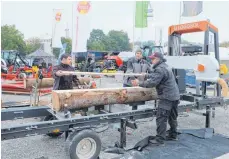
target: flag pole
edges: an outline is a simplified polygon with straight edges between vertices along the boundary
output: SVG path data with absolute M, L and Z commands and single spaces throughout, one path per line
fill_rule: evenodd
M 79 23 L 79 16 L 77 16 L 76 23 L 77 23 L 76 26 L 76 39 L 75 48 L 77 51 L 78 43 L 78 37 Z
M 73 40 L 74 36 L 74 30 L 73 32 L 74 28 L 74 8 L 75 4 L 74 6 L 74 1 L 72 1 L 72 45 L 71 56 L 73 60 L 72 61 L 72 67 L 76 68 L 75 67 L 75 56 L 73 52 L 74 50 L 74 38 Z
M 179 18 L 179 25 L 181 22 L 181 16 L 182 12 L 181 14 L 182 10 L 181 12 L 182 8 L 182 1 L 180 1 L 180 5 Z
M 72 2 L 72 45 L 73 43 L 73 39 L 74 33 L 73 34 L 74 24 L 74 19 L 73 21 L 74 17 L 74 2 Z M 74 45 L 73 44 L 72 46 L 72 53 L 74 49 L 73 48 Z
M 133 15 L 133 41 L 132 50 L 134 53 L 135 39 L 135 13 L 136 1 L 134 1 Z

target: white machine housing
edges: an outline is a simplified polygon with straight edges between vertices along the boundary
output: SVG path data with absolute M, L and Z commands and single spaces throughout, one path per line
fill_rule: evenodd
M 167 61 L 166 63 L 171 67 L 173 68 L 180 69 L 193 69 L 195 73 L 196 77 L 196 80 L 200 81 L 213 82 L 217 82 L 217 81 L 220 77 L 220 72 L 219 74 L 220 68 L 219 62 L 215 59 L 217 58 L 207 55 L 198 55 L 196 56 L 167 56 L 165 57 Z M 203 65 L 205 69 L 202 72 L 198 71 L 198 66 L 199 64 Z

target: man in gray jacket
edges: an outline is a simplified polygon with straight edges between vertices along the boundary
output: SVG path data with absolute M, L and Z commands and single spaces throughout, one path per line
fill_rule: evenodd
M 150 69 L 151 71 L 150 65 L 147 61 L 143 59 L 142 50 L 140 49 L 135 52 L 135 57 L 129 59 L 127 65 L 127 69 L 126 73 L 145 73 L 150 72 Z M 128 77 L 124 77 L 124 85 L 122 86 L 127 87 L 131 87 L 132 83 L 131 85 L 131 80 L 138 79 L 140 81 L 144 81 L 144 76 L 137 77 L 131 76 L 126 76 Z
M 74 71 L 74 69 L 71 65 L 71 56 L 67 54 L 62 54 L 60 58 L 61 62 L 59 65 L 55 66 L 54 66 L 53 70 L 53 74 L 54 82 L 53 90 L 64 90 L 73 89 L 73 81 L 77 87 L 79 82 L 77 76 L 73 75 L 66 75 L 61 71 Z
M 164 144 L 164 140 L 166 139 L 171 140 L 177 140 L 177 125 L 178 107 L 180 96 L 178 87 L 173 73 L 171 67 L 170 69 L 166 63 L 165 64 L 166 61 L 161 53 L 154 53 L 153 55 L 149 57 L 152 61 L 153 66 L 153 70 L 150 74 L 146 75 L 147 80 L 143 81 L 133 80 L 132 83 L 133 86 L 137 86 L 149 88 L 156 87 L 157 92 L 159 100 L 156 120 L 157 130 L 157 135 L 155 139 L 156 140 L 151 141 L 151 143 L 158 144 Z M 166 137 L 167 120 L 170 126 L 169 134 Z

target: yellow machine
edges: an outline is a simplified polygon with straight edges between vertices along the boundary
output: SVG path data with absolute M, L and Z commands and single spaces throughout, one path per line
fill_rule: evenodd
M 223 75 L 224 75 L 228 73 L 228 69 L 226 65 L 227 64 L 221 64 L 220 67 L 220 74 Z

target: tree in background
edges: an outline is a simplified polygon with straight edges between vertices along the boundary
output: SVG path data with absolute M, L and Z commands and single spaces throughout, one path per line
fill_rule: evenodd
M 66 43 L 67 44 L 65 52 L 67 54 L 71 54 L 72 48 L 72 39 L 63 37 L 61 37 L 61 41 L 62 45 Z M 62 49 L 58 48 L 53 48 L 53 54 L 57 59 L 59 57 L 60 51 Z
M 152 47 L 156 45 L 154 41 L 150 40 L 146 41 L 142 43 L 144 47 L 146 45 Z
M 106 46 L 107 38 L 103 31 L 99 29 L 93 29 L 90 34 L 90 36 L 88 40 L 87 41 L 87 50 L 105 51 L 107 51 L 106 48 L 107 50 Z
M 129 51 L 132 49 L 130 44 L 129 42 L 128 34 L 122 31 L 114 31 L 116 30 L 109 31 L 108 35 L 105 35 L 103 31 L 99 29 L 93 29 L 88 40 L 87 41 L 87 50 L 102 51 Z
M 138 41 L 137 41 L 133 44 L 135 44 L 135 48 L 140 48 L 144 46 L 147 46 L 152 47 L 156 45 L 154 41 L 150 40 L 146 41 L 142 41 L 144 42 Z
M 60 48 L 53 48 L 53 54 L 57 59 L 59 56 L 60 52 Z
M 26 45 L 23 39 L 24 37 L 24 36 L 20 31 L 16 29 L 15 25 L 3 25 L 5 26 L 1 26 L 1 44 L 2 50 L 16 50 L 20 52 L 21 53 L 25 53 L 26 51 Z
M 229 48 L 229 41 L 225 41 L 225 42 L 220 43 L 220 47 L 225 47 Z
M 36 37 L 33 37 L 27 40 L 29 41 L 26 45 L 26 54 L 29 54 L 35 51 L 41 47 L 40 39 Z
M 133 48 L 130 48 L 129 40 L 128 35 L 126 32 L 120 31 L 111 30 L 111 32 L 110 30 L 107 36 L 108 43 L 109 44 L 105 46 L 107 46 L 107 51 L 129 51 Z
M 62 44 L 65 44 L 66 42 L 67 46 L 65 52 L 65 53 L 70 54 L 71 54 L 72 50 L 72 39 L 70 38 L 61 37 L 61 40 Z

